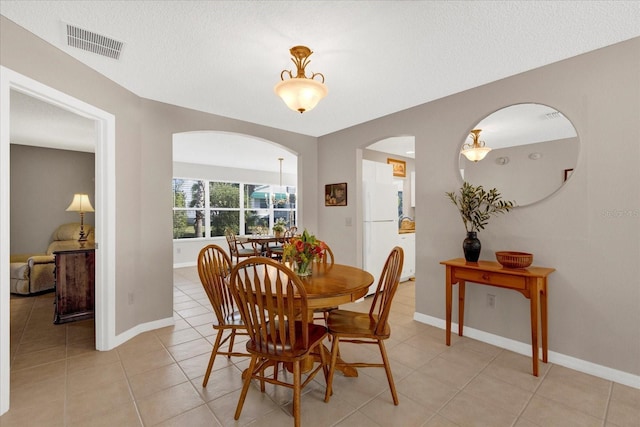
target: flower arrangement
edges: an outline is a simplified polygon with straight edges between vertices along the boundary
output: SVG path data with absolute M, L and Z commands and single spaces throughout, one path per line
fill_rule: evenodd
M 286 229 L 286 222 L 284 218 L 278 218 L 274 224 L 273 228 L 272 228 L 274 232 L 279 233 L 283 233 Z
M 319 240 L 305 229 L 302 235 L 293 237 L 284 245 L 283 254 L 283 261 L 291 263 L 291 267 L 298 275 L 303 276 L 310 275 L 313 261 L 318 259 L 323 256 L 326 247 L 325 243 Z

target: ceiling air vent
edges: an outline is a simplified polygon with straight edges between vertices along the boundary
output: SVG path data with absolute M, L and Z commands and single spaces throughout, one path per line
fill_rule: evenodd
M 118 60 L 124 43 L 102 35 L 75 26 L 67 24 L 66 29 L 67 44 L 71 46 L 114 59 Z

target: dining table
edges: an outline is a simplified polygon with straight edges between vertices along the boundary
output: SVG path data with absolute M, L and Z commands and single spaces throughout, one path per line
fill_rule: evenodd
M 260 246 L 261 249 L 260 252 L 263 256 L 267 251 L 267 247 L 269 243 L 284 243 L 284 237 L 278 237 L 274 235 L 259 235 L 254 235 L 239 236 L 239 241 L 253 243 Z

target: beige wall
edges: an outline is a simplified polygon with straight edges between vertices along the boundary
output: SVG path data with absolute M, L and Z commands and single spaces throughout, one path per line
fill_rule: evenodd
M 419 314 L 444 319 L 444 269 L 438 261 L 462 256 L 461 245 L 465 232 L 457 213 L 444 194 L 461 186 L 458 168 L 459 148 L 472 126 L 490 113 L 511 104 L 533 102 L 549 105 L 563 112 L 574 124 L 580 137 L 580 157 L 570 182 L 551 197 L 494 219 L 479 235 L 483 245 L 481 258 L 492 260 L 496 250 L 520 250 L 534 253 L 536 265 L 554 267 L 558 270 L 550 277 L 549 299 L 549 351 L 636 375 L 640 374 L 640 168 L 640 39 L 631 40 L 425 104 L 320 138 L 319 144 L 320 182 L 348 182 L 350 187 L 357 182 L 358 149 L 382 138 L 397 135 L 415 135 L 416 145 L 417 235 L 416 309 Z M 530 343 L 528 300 L 516 292 L 491 287 L 498 300 L 493 311 L 485 306 L 487 287 L 471 284 L 467 289 L 465 325 L 513 340 Z M 319 234 L 349 241 L 350 256 L 347 262 L 361 261 L 361 229 L 345 227 L 335 214 L 331 221 L 322 219 Z M 359 217 L 359 208 L 351 204 L 339 215 Z M 320 218 L 329 210 L 320 207 Z
M 179 132 L 209 130 L 241 133 L 275 142 L 297 153 L 300 168 L 305 172 L 299 176 L 298 185 L 302 194 L 299 200 L 300 214 L 304 219 L 304 227 L 317 228 L 317 139 L 311 137 L 142 99 L 92 70 L 3 17 L 0 17 L 0 64 L 114 115 L 116 122 L 116 249 L 115 271 L 116 293 L 116 333 L 120 334 L 142 323 L 172 317 L 172 229 L 171 222 L 172 134 Z M 128 293 L 135 293 L 134 304 L 128 304 Z
M 51 241 L 52 233 L 61 224 L 80 221 L 78 212 L 65 212 L 71 202 L 75 193 L 87 193 L 94 204 L 94 179 L 95 169 L 93 153 L 80 152 L 11 144 L 10 151 L 11 161 L 10 180 L 11 204 L 10 213 L 11 253 L 44 253 Z M 85 224 L 94 224 L 94 213 L 85 213 Z

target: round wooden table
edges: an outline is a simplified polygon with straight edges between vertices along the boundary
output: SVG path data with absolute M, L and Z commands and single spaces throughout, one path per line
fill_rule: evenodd
M 340 264 L 324 265 L 318 263 L 313 266 L 313 272 L 311 276 L 301 277 L 301 280 L 307 292 L 307 302 L 309 310 L 328 308 L 356 301 L 366 295 L 369 287 L 373 282 L 374 278 L 371 274 L 359 268 Z

